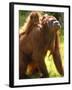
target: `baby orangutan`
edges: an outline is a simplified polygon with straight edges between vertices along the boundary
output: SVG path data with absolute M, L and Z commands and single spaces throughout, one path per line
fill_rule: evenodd
M 32 28 L 39 23 L 39 18 L 40 14 L 37 12 L 31 12 L 27 18 L 26 23 L 23 23 L 25 24 L 21 27 L 19 37 L 25 33 L 25 34 L 29 34 L 27 33 L 31 32 Z

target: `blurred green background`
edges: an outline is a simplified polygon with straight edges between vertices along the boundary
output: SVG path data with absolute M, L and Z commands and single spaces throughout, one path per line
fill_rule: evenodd
M 64 13 L 60 12 L 61 13 L 57 12 L 43 12 L 45 11 L 41 12 L 43 11 L 39 12 L 43 15 L 46 14 L 55 16 L 57 19 L 57 21 L 58 19 L 61 25 L 60 36 L 60 50 L 62 61 L 63 67 L 64 65 Z M 50 53 L 48 50 L 46 57 L 45 58 L 45 62 L 49 73 L 49 77 L 61 77 L 57 71 L 54 64 L 52 56 L 49 56 L 49 52 Z M 20 10 L 19 13 L 19 28 L 24 25 L 24 24 L 26 21 L 27 16 L 28 16 L 31 11 L 26 11 Z M 34 77 L 35 77 L 35 76 L 34 75 Z

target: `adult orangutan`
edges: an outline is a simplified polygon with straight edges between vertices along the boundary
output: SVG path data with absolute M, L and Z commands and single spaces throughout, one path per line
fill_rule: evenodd
M 26 78 L 26 73 L 27 67 L 29 64 L 33 66 L 31 63 L 33 62 L 33 63 L 37 65 L 37 69 L 42 73 L 42 77 L 48 77 L 48 72 L 45 64 L 45 60 L 44 59 L 46 54 L 48 50 L 50 51 L 53 57 L 54 62 L 57 69 L 59 73 L 63 76 L 64 75 L 63 66 L 62 68 L 61 58 L 59 50 L 59 42 L 58 38 L 59 38 L 58 32 L 60 28 L 60 24 L 55 17 L 51 16 L 46 16 L 48 15 L 43 16 L 43 17 L 40 22 L 42 23 L 39 23 L 32 28 L 28 34 L 25 34 L 25 33 L 20 36 L 19 43 L 19 78 L 22 79 Z

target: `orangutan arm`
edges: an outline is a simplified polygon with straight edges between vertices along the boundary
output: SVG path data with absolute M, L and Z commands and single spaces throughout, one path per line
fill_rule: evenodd
M 64 71 L 62 65 L 61 57 L 59 49 L 59 44 L 58 35 L 56 34 L 55 44 L 55 48 L 53 52 L 52 53 L 54 62 L 57 69 L 57 70 L 60 74 L 61 75 L 63 76 L 64 75 Z

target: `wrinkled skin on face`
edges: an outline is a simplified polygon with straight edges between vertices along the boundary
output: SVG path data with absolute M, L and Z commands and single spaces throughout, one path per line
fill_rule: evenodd
M 63 77 L 64 73 L 62 65 L 61 58 L 59 50 L 59 42 L 58 38 L 59 38 L 58 32 L 60 28 L 61 27 L 59 22 L 56 18 L 52 16 L 44 15 L 41 20 L 40 22 L 42 23 L 39 23 L 35 26 L 33 27 L 31 31 L 28 35 L 26 34 L 22 35 L 19 40 L 20 40 L 19 43 L 20 41 L 19 46 L 19 78 L 22 79 L 26 78 L 26 73 L 27 67 L 28 65 L 31 69 L 31 73 L 30 71 L 31 74 L 35 69 L 33 68 L 33 63 L 35 63 L 37 68 L 37 71 L 40 70 L 38 71 L 42 73 L 42 77 L 48 77 L 48 71 L 46 66 L 45 61 L 44 59 L 46 54 L 48 50 L 50 51 L 53 57 L 54 62 L 57 69 L 59 73 L 60 73 Z M 32 67 L 30 66 L 29 65 L 29 64 L 32 65 Z M 32 64 L 30 63 L 33 62 Z
M 44 26 L 45 24 L 47 28 L 52 31 L 53 30 L 58 30 L 62 27 L 61 26 L 59 22 L 55 17 L 51 16 L 44 15 L 42 19 L 42 23 Z

